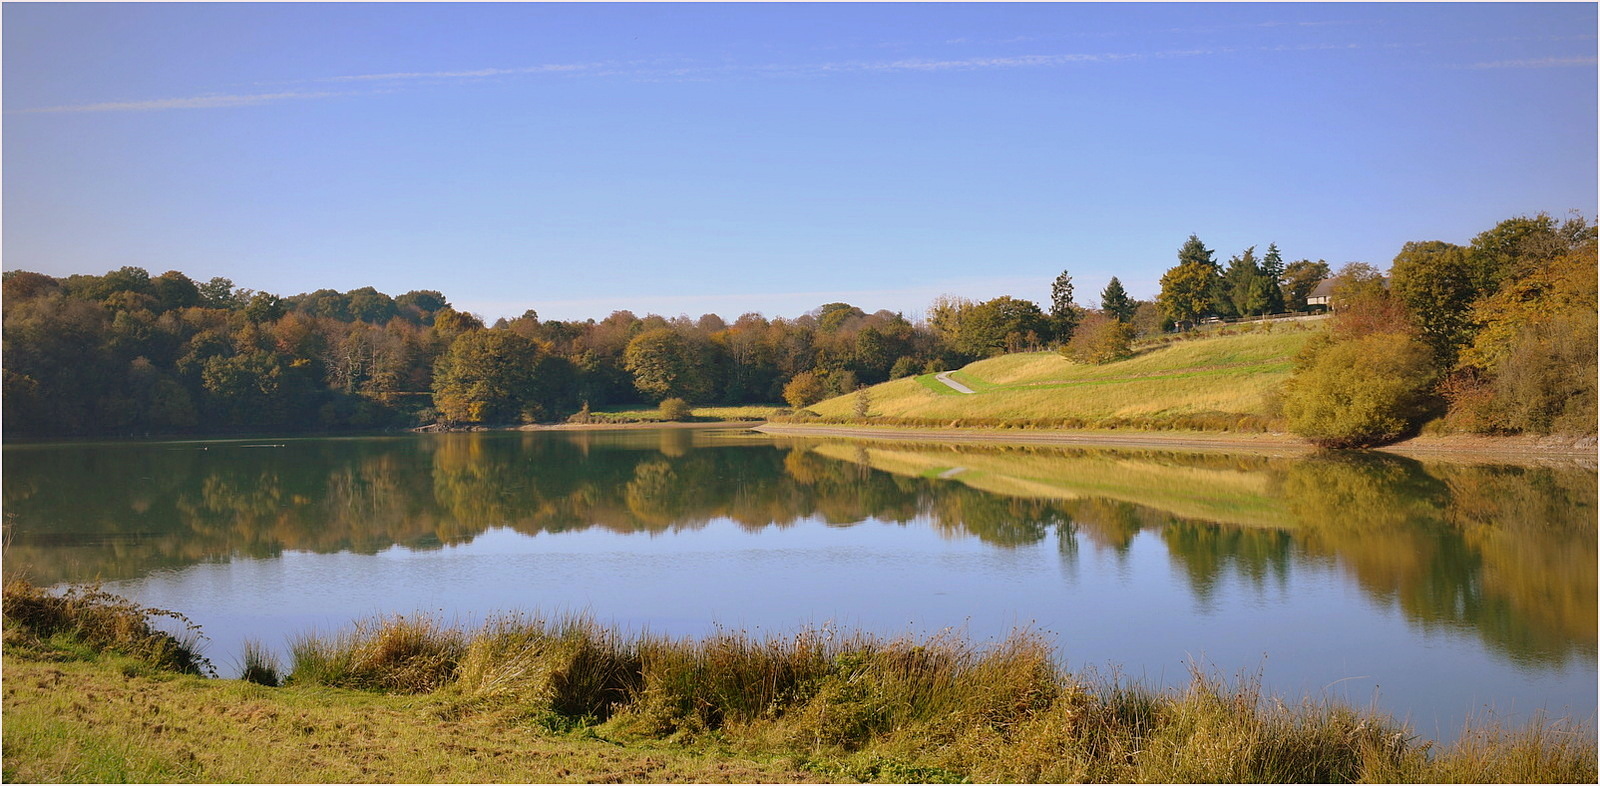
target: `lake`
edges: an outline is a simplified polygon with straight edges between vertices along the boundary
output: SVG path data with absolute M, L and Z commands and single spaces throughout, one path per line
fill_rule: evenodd
M 1047 634 L 1067 668 L 1182 685 L 1192 667 L 1223 675 L 1256 675 L 1285 697 L 1334 696 L 1407 719 L 1421 736 L 1451 740 L 1468 714 L 1489 712 L 1518 723 L 1540 710 L 1593 721 L 1596 710 L 1596 474 L 1590 465 L 1523 466 L 1425 462 L 1380 453 L 1296 458 L 1141 450 L 952 446 L 805 440 L 710 428 L 5 446 L 4 453 L 5 571 L 44 584 L 101 580 L 108 590 L 192 617 L 211 639 L 206 652 L 227 677 L 247 636 L 283 653 L 295 635 L 336 630 L 379 614 L 423 612 L 468 624 L 506 611 L 580 612 L 627 629 L 699 636 L 721 627 L 782 634 L 810 624 L 923 636 L 951 628 L 990 641 L 1022 626 Z

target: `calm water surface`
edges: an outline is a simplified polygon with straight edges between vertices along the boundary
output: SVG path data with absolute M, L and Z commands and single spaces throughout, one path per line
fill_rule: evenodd
M 1548 468 L 1426 463 L 1390 456 L 1297 459 L 1088 449 L 938 447 L 797 440 L 709 430 L 450 434 L 365 438 L 6 446 L 4 453 L 4 509 L 11 535 L 4 568 L 42 583 L 104 580 L 110 590 L 191 616 L 212 640 L 207 652 L 225 675 L 236 672 L 239 644 L 251 636 L 285 653 L 292 636 L 382 614 L 422 611 L 469 624 L 504 610 L 581 611 L 623 627 L 697 636 L 722 626 L 779 633 L 825 622 L 887 634 L 929 634 L 952 627 L 983 640 L 1026 626 L 1049 634 L 1068 668 L 1116 671 L 1154 683 L 1181 684 L 1194 664 L 1220 674 L 1260 673 L 1270 689 L 1290 696 L 1331 695 L 1407 718 L 1422 735 L 1450 740 L 1466 716 L 1489 709 L 1519 722 L 1538 710 L 1593 720 L 1596 708 L 1596 478 L 1592 467 Z

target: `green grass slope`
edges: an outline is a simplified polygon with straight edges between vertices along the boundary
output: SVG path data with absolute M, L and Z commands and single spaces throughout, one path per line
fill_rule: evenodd
M 1073 363 L 1055 352 L 1020 353 L 978 361 L 954 373 L 953 378 L 974 390 L 974 394 L 957 393 L 929 375 L 899 379 L 869 388 L 869 416 L 886 421 L 926 424 L 948 421 L 1006 421 L 1041 424 L 1077 421 L 1081 425 L 1117 425 L 1227 427 L 1230 422 L 1263 423 L 1272 416 L 1268 395 L 1291 375 L 1293 357 L 1318 328 L 1279 327 L 1275 330 L 1181 341 L 1141 349 L 1131 359 L 1098 366 Z M 825 401 L 808 408 L 827 419 L 852 419 L 857 401 L 853 393 Z

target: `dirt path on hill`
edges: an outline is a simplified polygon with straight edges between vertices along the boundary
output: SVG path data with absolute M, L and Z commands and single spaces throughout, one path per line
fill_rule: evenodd
M 935 379 L 959 393 L 966 394 L 975 394 L 976 391 L 965 385 L 954 380 L 951 376 L 952 372 L 947 371 L 936 374 Z

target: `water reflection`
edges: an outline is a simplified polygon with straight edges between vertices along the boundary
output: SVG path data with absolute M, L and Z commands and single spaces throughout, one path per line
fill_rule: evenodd
M 1226 580 L 1285 591 L 1297 566 L 1338 566 L 1374 601 L 1397 607 L 1417 627 L 1471 630 L 1497 652 L 1530 667 L 1594 654 L 1596 634 L 1596 483 L 1591 469 L 1431 464 L 1390 456 L 1297 459 L 1077 449 L 871 445 L 781 440 L 705 431 L 539 433 L 290 441 L 271 448 L 236 442 L 7 447 L 4 465 L 4 507 L 11 532 L 5 567 L 44 582 L 131 578 L 157 569 L 292 551 L 373 553 L 398 545 L 417 551 L 470 540 L 491 528 L 507 527 L 528 535 L 597 528 L 623 533 L 665 533 L 730 519 L 751 532 L 813 519 L 844 527 L 864 521 L 926 522 L 949 538 L 975 538 L 1001 549 L 1055 540 L 1069 569 L 1085 550 L 1120 559 L 1140 533 L 1154 533 L 1202 608 Z

